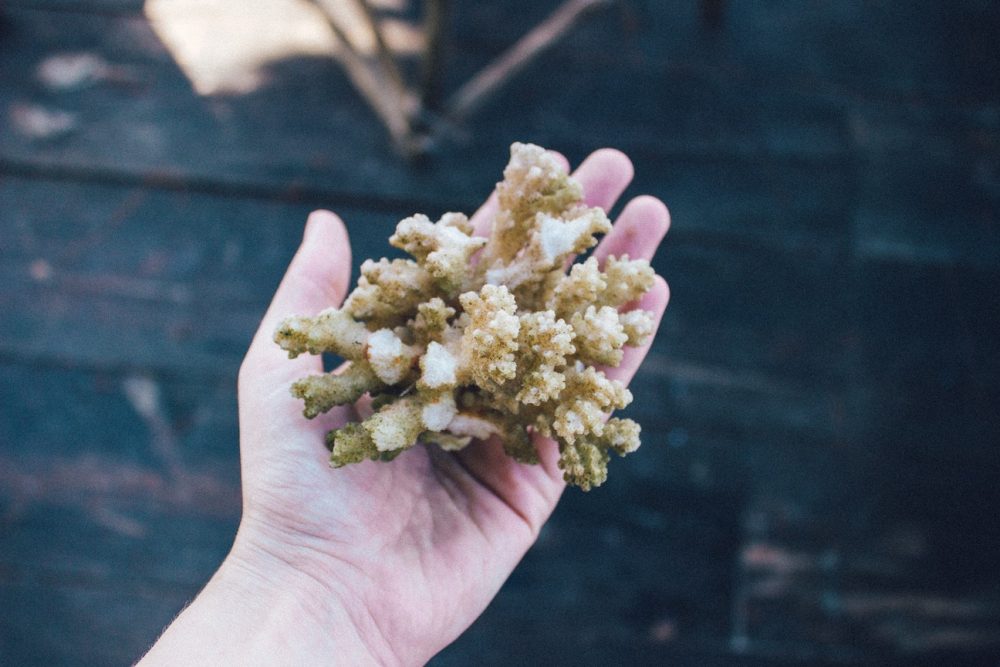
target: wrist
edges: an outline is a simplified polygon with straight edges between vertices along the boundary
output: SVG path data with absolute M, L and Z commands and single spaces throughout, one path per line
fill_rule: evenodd
M 303 660 L 299 664 L 314 662 L 318 659 L 346 665 L 380 663 L 369 644 L 372 638 L 363 633 L 357 622 L 357 602 L 339 577 L 328 571 L 326 555 L 300 545 L 292 546 L 245 518 L 241 525 L 233 547 L 219 571 L 222 586 L 237 606 L 253 599 L 268 619 L 264 624 L 275 643 L 299 649 L 291 654 L 312 660 Z
M 145 658 L 143 664 L 323 664 L 364 665 L 381 663 L 354 622 L 355 614 L 344 604 L 345 596 L 335 583 L 321 581 L 294 558 L 286 558 L 241 528 L 233 548 L 219 569 L 203 590 L 172 624 Z

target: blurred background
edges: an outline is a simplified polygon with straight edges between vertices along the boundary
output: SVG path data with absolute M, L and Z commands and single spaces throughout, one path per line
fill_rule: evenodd
M 762 664 L 997 664 L 1000 654 L 1000 292 L 1000 5 L 989 0 L 622 0 L 618 2 L 371 0 L 367 16 L 347 0 L 318 5 L 301 0 L 0 0 L 0 620 L 0 663 L 5 665 L 120 664 L 135 660 L 200 588 L 226 554 L 240 516 L 235 378 L 242 355 L 315 207 L 333 208 L 348 222 L 357 259 L 382 256 L 395 221 L 414 212 L 473 211 L 500 176 L 512 140 L 532 141 L 561 151 L 576 163 L 597 147 L 614 146 L 631 155 L 637 176 L 626 197 L 649 192 L 669 204 L 674 226 L 654 266 L 671 283 L 673 298 L 658 339 L 635 384 L 631 416 L 643 423 L 644 448 L 613 465 L 607 485 L 588 494 L 570 490 L 537 543 L 483 617 L 431 664 Z

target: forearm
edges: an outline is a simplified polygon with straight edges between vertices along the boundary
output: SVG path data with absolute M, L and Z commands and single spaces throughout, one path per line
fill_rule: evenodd
M 172 623 L 140 663 L 144 666 L 160 665 L 285 664 L 332 664 L 355 665 L 378 664 L 356 631 L 349 615 L 337 599 L 330 595 L 309 576 L 296 571 L 285 563 L 256 551 L 251 554 L 237 546 L 198 596 Z

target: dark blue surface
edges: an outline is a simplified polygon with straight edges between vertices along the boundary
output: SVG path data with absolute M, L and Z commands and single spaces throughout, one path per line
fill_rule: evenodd
M 144 18 L 139 0 L 8 0 L 0 4 L 0 474 L 0 664 L 117 664 L 135 659 L 201 586 L 225 554 L 240 516 L 234 381 L 239 361 L 313 207 L 334 208 L 348 223 L 357 259 L 382 255 L 394 221 L 415 211 L 469 210 L 492 188 L 514 139 L 543 143 L 578 161 L 595 148 L 613 145 L 631 154 L 637 174 L 628 194 L 654 193 L 670 205 L 674 227 L 654 265 L 671 283 L 672 301 L 653 352 L 633 385 L 645 445 L 635 456 L 613 462 L 608 485 L 588 494 L 569 493 L 520 567 L 485 614 L 433 664 L 992 664 L 1000 655 L 1000 435 L 1000 48 L 1000 7 L 989 1 L 725 1 L 721 27 L 705 27 L 698 1 L 622 2 L 587 21 L 481 110 L 455 139 L 418 165 L 402 162 L 335 62 L 301 56 L 269 64 L 267 84 L 245 95 L 199 97 Z M 445 84 L 451 91 L 548 12 L 554 3 L 456 2 Z M 41 85 L 35 70 L 47 57 L 84 51 L 118 68 L 119 78 L 59 93 Z M 72 114 L 73 127 L 49 138 L 30 137 L 17 120 L 28 108 Z M 140 398 L 154 398 L 152 414 L 137 411 Z

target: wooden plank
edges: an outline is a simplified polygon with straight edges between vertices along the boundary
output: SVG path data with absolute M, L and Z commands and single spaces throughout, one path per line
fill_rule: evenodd
M 67 12 L 81 14 L 122 14 L 133 15 L 142 12 L 145 0 L 5 0 L 5 6 L 16 9 L 42 10 L 52 12 Z
M 490 607 L 472 627 L 432 662 L 438 665 L 509 662 L 527 664 L 543 659 L 559 664 L 656 664 L 681 654 L 707 661 L 725 654 L 729 601 L 732 589 L 730 562 L 737 545 L 739 502 L 735 497 L 695 491 L 684 492 L 656 485 L 632 485 L 629 495 L 609 497 L 604 488 L 587 494 L 568 492 L 550 524 Z M 607 510 L 618 502 L 627 504 L 622 512 Z
M 921 532 L 906 524 L 882 525 L 877 535 L 846 525 L 847 516 L 865 516 L 852 507 L 843 517 L 788 514 L 787 508 L 752 507 L 749 514 L 758 534 L 747 538 L 740 557 L 739 591 L 734 607 L 737 645 L 745 655 L 821 657 L 841 663 L 867 664 L 866 659 L 879 654 L 881 664 L 934 664 L 934 660 L 967 664 L 981 663 L 981 656 L 995 655 L 1000 624 L 1000 605 L 990 588 L 943 585 L 927 576 L 939 565 L 923 550 Z
M 930 109 L 916 105 L 890 108 L 861 105 L 852 114 L 853 140 L 865 150 L 866 157 L 859 166 L 859 186 L 853 220 L 855 253 L 864 258 L 942 265 L 960 265 L 988 271 L 1000 266 L 1000 183 L 995 176 L 1000 170 L 995 146 L 1000 145 L 1000 121 L 988 114 L 976 113 L 962 107 L 951 110 Z
M 831 657 L 848 657 L 861 646 L 901 662 L 912 659 L 927 665 L 938 659 L 973 665 L 996 652 L 1000 613 L 994 563 L 1000 548 L 994 479 L 1000 468 L 997 440 L 997 341 L 996 271 L 867 260 L 857 268 L 861 377 L 853 385 L 859 430 L 849 440 L 805 453 L 776 442 L 770 452 L 756 448 L 751 440 L 740 443 L 750 449 L 748 477 L 769 481 L 770 489 L 759 489 L 749 504 L 735 611 L 737 639 L 748 650 L 788 654 L 828 649 Z
M 633 154 L 639 168 L 635 192 L 652 191 L 675 205 L 679 231 L 720 233 L 765 243 L 824 245 L 846 223 L 839 216 L 861 199 L 855 219 L 858 251 L 875 256 L 945 262 L 970 261 L 984 267 L 997 258 L 990 253 L 996 192 L 981 175 L 995 171 L 987 151 L 997 132 L 988 104 L 991 83 L 980 78 L 990 64 L 970 48 L 957 60 L 924 46 L 938 24 L 952 27 L 976 42 L 997 22 L 996 12 L 961 3 L 947 13 L 932 5 L 913 5 L 903 14 L 860 5 L 830 5 L 815 13 L 751 4 L 734 11 L 741 30 L 716 42 L 701 39 L 693 3 L 659 3 L 637 27 L 620 18 L 595 21 L 513 85 L 508 94 L 518 105 L 496 104 L 473 123 L 466 144 L 446 149 L 436 160 L 411 170 L 392 157 L 380 129 L 332 63 L 300 58 L 275 67 L 268 86 L 248 96 L 199 99 L 141 16 L 70 15 L 11 9 L 9 61 L 0 60 L 7 83 L 0 92 L 0 105 L 13 117 L 35 112 L 69 113 L 69 128 L 46 139 L 28 138 L 16 129 L 0 138 L 0 168 L 19 173 L 59 172 L 66 176 L 137 182 L 154 177 L 169 184 L 249 193 L 254 187 L 278 197 L 301 192 L 368 205 L 387 198 L 401 209 L 471 207 L 495 180 L 509 140 L 531 139 L 558 147 L 577 160 L 599 144 L 618 145 Z M 518 11 L 519 21 L 496 21 L 503 7 L 462 4 L 452 65 L 456 82 L 466 76 L 461 67 L 476 67 L 535 17 Z M 91 53 L 118 70 L 118 77 L 80 90 L 45 91 L 33 69 L 51 55 Z M 907 144 L 882 159 L 885 147 L 916 117 L 929 141 Z M 901 121 L 882 109 L 904 92 L 908 96 Z M 900 51 L 870 56 L 892 34 Z M 588 86 L 565 86 L 575 73 L 586 74 Z M 619 43 L 628 57 L 610 56 L 608 41 Z M 808 58 L 786 58 L 788 49 L 807 48 Z M 947 112 L 947 105 L 960 93 L 961 113 Z M 960 135 L 940 129 L 955 124 L 967 128 Z M 954 158 L 971 151 L 981 156 L 973 161 Z M 941 216 L 956 222 L 946 227 L 935 223 Z
M 944 584 L 996 581 L 996 573 L 986 563 L 1000 553 L 1000 520 L 992 509 L 1000 498 L 993 481 L 1000 470 L 1000 424 L 995 407 L 1000 401 L 1000 350 L 995 333 L 1000 327 L 1000 304 L 997 297 L 998 273 L 918 267 L 873 262 L 865 267 L 866 274 L 880 285 L 879 294 L 868 294 L 863 302 L 866 326 L 870 332 L 865 349 L 866 366 L 883 381 L 871 398 L 870 440 L 879 463 L 897 472 L 873 493 L 874 512 L 882 521 L 913 524 L 925 535 L 929 558 L 938 559 L 937 567 L 925 574 Z
M 825 263 L 846 251 L 845 239 L 850 228 L 852 191 L 856 186 L 853 167 L 835 162 L 821 166 L 764 161 L 759 164 L 748 164 L 738 160 L 701 160 L 684 158 L 661 158 L 638 148 L 633 158 L 637 167 L 660 181 L 649 189 L 667 203 L 672 215 L 672 229 L 665 250 L 687 240 L 713 246 L 734 245 L 722 250 L 738 255 L 741 245 L 766 248 L 789 249 L 803 253 L 812 262 L 819 260 Z M 630 195 L 642 192 L 641 185 L 629 189 Z
M 646 4 L 623 11 L 622 22 L 630 30 L 618 49 L 601 48 L 599 39 L 611 27 L 597 23 L 581 30 L 578 40 L 592 40 L 578 50 L 597 52 L 607 59 L 628 58 L 646 65 L 665 62 L 694 71 L 726 70 L 736 85 L 752 80 L 777 105 L 776 88 L 818 94 L 849 108 L 858 100 L 904 103 L 917 100 L 947 108 L 952 105 L 989 105 L 1000 89 L 1000 84 L 990 74 L 1000 63 L 1000 56 L 989 46 L 1000 20 L 1000 12 L 994 4 L 970 0 L 942 4 L 929 0 L 919 0 L 902 7 L 858 1 L 817 0 L 806 10 L 793 3 L 727 3 L 724 29 L 707 34 L 700 26 L 700 3 L 678 0 Z M 470 28 L 468 39 L 477 37 Z
M 668 238 L 653 265 L 671 284 L 671 301 L 664 324 L 662 345 L 672 358 L 739 373 L 759 373 L 775 378 L 800 379 L 817 386 L 829 386 L 850 378 L 856 370 L 856 325 L 852 311 L 853 285 L 849 269 L 834 249 L 823 249 L 816 254 L 696 242 Z
M 215 384 L 202 378 L 178 380 L 1 364 L 0 369 L 0 509 L 0 659 L 6 664 L 104 664 L 134 660 L 209 577 L 229 549 L 240 511 L 235 406 L 232 383 Z M 141 413 L 135 405 L 139 399 L 146 405 Z
M 17 609 L 17 614 L 0 615 L 0 657 L 7 665 L 85 665 L 132 664 L 141 657 L 166 625 L 198 590 L 187 587 L 163 587 L 155 591 L 131 590 L 124 586 L 112 589 L 45 584 L 0 584 L 0 601 L 6 609 Z
M 72 364 L 160 368 L 232 375 L 301 237 L 308 205 L 187 195 L 179 193 L 86 185 L 73 186 L 9 178 L 0 181 L 4 254 L 0 272 L 11 287 L 0 295 L 7 316 L 0 324 L 0 349 L 5 356 L 60 360 Z M 344 210 L 359 258 L 381 252 L 395 218 Z
M 8 177 L 0 182 L 4 256 L 0 272 L 11 287 L 0 298 L 10 316 L 0 321 L 0 350 L 9 357 L 60 359 L 69 364 L 173 370 L 232 375 L 259 319 L 299 240 L 308 205 L 91 185 L 74 186 Z M 670 240 L 655 265 L 673 284 L 674 295 L 657 348 L 679 365 L 661 370 L 683 385 L 730 387 L 739 395 L 795 396 L 800 386 L 780 387 L 784 381 L 827 379 L 827 391 L 850 374 L 851 348 L 842 339 L 851 330 L 843 315 L 843 277 L 838 278 L 835 260 L 823 257 L 804 263 L 793 253 L 716 248 Z M 355 244 L 355 265 L 365 256 L 379 257 L 389 249 L 385 240 L 397 216 L 344 209 L 343 214 Z M 821 304 L 806 310 L 802 304 Z
M 239 511 L 234 397 L 231 382 L 210 383 L 185 376 L 168 378 L 1 364 L 0 501 L 5 508 L 0 536 L 0 600 L 4 600 L 0 635 L 12 638 L 0 646 L 0 655 L 12 661 L 33 655 L 63 661 L 75 652 L 85 664 L 134 658 L 205 580 L 226 552 Z M 501 639 L 510 628 L 509 619 L 522 618 L 526 607 L 538 610 L 541 643 L 551 629 L 575 643 L 582 632 L 596 642 L 624 622 L 630 629 L 626 637 L 614 631 L 609 638 L 620 647 L 640 636 L 654 654 L 662 640 L 655 630 L 668 621 L 683 624 L 692 645 L 718 640 L 726 618 L 732 554 L 738 537 L 738 499 L 680 482 L 667 489 L 658 477 L 629 481 L 624 470 L 614 471 L 620 481 L 595 494 L 570 493 L 527 564 L 509 584 L 486 631 Z M 151 397 L 162 422 L 154 425 L 130 403 L 137 391 Z M 612 615 L 621 620 L 609 623 L 605 596 L 583 595 L 597 576 L 614 600 Z M 608 573 L 604 567 L 621 549 L 643 554 L 619 565 L 622 573 Z M 123 623 L 127 610 L 143 619 L 140 623 Z M 62 631 L 38 632 L 35 620 L 47 618 L 41 626 Z M 678 576 L 662 577 L 665 567 Z M 718 593 L 705 596 L 706 587 Z
M 334 64 L 318 59 L 295 59 L 273 66 L 269 85 L 245 96 L 198 98 L 142 17 L 83 15 L 70 18 L 45 12 L 11 11 L 12 59 L 0 64 L 11 84 L 0 91 L 0 107 L 24 113 L 69 113 L 68 127 L 46 139 L 16 129 L 0 138 L 0 167 L 14 173 L 43 173 L 50 169 L 68 176 L 125 180 L 153 178 L 201 187 L 246 188 L 254 184 L 275 195 L 303 190 L 349 201 L 389 200 L 408 208 L 470 207 L 493 186 L 511 140 L 533 140 L 559 148 L 576 160 L 600 145 L 616 145 L 635 153 L 639 169 L 636 190 L 662 194 L 664 167 L 692 157 L 713 162 L 735 178 L 759 180 L 755 166 L 762 155 L 811 168 L 816 183 L 843 154 L 843 120 L 840 111 L 805 95 L 802 106 L 766 110 L 758 104 L 740 100 L 736 107 L 760 108 L 760 114 L 734 113 L 720 100 L 707 107 L 708 91 L 720 85 L 721 71 L 693 83 L 680 71 L 665 82 L 655 67 L 629 68 L 628 63 L 567 62 L 556 52 L 552 65 L 521 79 L 508 94 L 518 105 L 498 104 L 475 121 L 463 143 L 446 148 L 437 159 L 412 167 L 402 164 L 390 153 L 381 131 Z M 84 52 L 100 58 L 121 75 L 79 90 L 45 91 L 36 80 L 34 68 L 53 55 Z M 559 84 L 575 77 L 586 72 L 596 88 L 566 88 Z M 762 94 L 748 81 L 742 91 L 759 98 Z M 718 191 L 718 173 L 705 185 L 711 191 Z M 642 99 L 644 104 L 621 104 L 619 99 Z M 590 128 L 585 136 L 575 130 L 582 125 Z M 665 132 L 667 126 L 686 130 Z
M 847 437 L 864 423 L 843 416 L 849 393 L 845 387 L 816 387 L 805 383 L 783 382 L 758 376 L 734 374 L 697 366 L 671 362 L 658 354 L 649 359 L 649 365 L 633 379 L 632 391 L 637 400 L 628 410 L 636 419 L 653 427 L 737 438 L 737 433 L 747 440 L 767 442 L 772 439 L 799 441 L 802 446 L 824 446 L 831 441 Z M 677 435 L 686 441 L 686 436 Z
M 917 265 L 880 261 L 868 261 L 860 267 L 863 284 L 880 286 L 878 290 L 868 290 L 859 295 L 862 322 L 867 332 L 864 360 L 869 372 L 885 379 L 887 384 L 902 386 L 914 381 L 926 380 L 943 388 L 949 384 L 964 381 L 983 387 L 995 384 L 998 369 L 997 340 L 993 334 L 1000 323 L 1000 304 L 996 288 L 1000 275 L 996 266 L 987 271 L 964 268 Z
M 943 101 L 942 95 L 960 94 L 959 102 L 989 103 L 998 86 L 988 74 L 997 66 L 997 56 L 987 46 L 1000 17 L 995 7 L 977 2 L 952 2 L 947 9 L 934 2 L 914 2 L 893 11 L 863 2 L 819 2 L 807 13 L 792 5 L 745 3 L 728 9 L 726 28 L 707 36 L 701 24 L 699 3 L 681 0 L 638 6 L 625 6 L 579 26 L 554 58 L 606 65 L 624 60 L 636 70 L 660 67 L 683 69 L 689 78 L 713 72 L 726 74 L 737 87 L 754 80 L 756 89 L 772 96 L 777 88 L 844 96 L 860 92 L 869 99 L 897 97 L 902 93 Z M 452 89 L 546 16 L 552 5 L 507 0 L 489 3 L 456 3 L 446 72 Z M 10 8 L 74 10 L 82 14 L 106 12 L 109 8 L 140 14 L 141 0 L 7 0 Z M 412 19 L 416 12 L 415 2 L 385 11 L 386 16 Z M 530 73 L 534 76 L 557 66 L 548 58 Z M 943 45 L 952 33 L 965 36 L 958 45 Z M 882 48 L 889 41 L 896 47 L 890 51 Z

